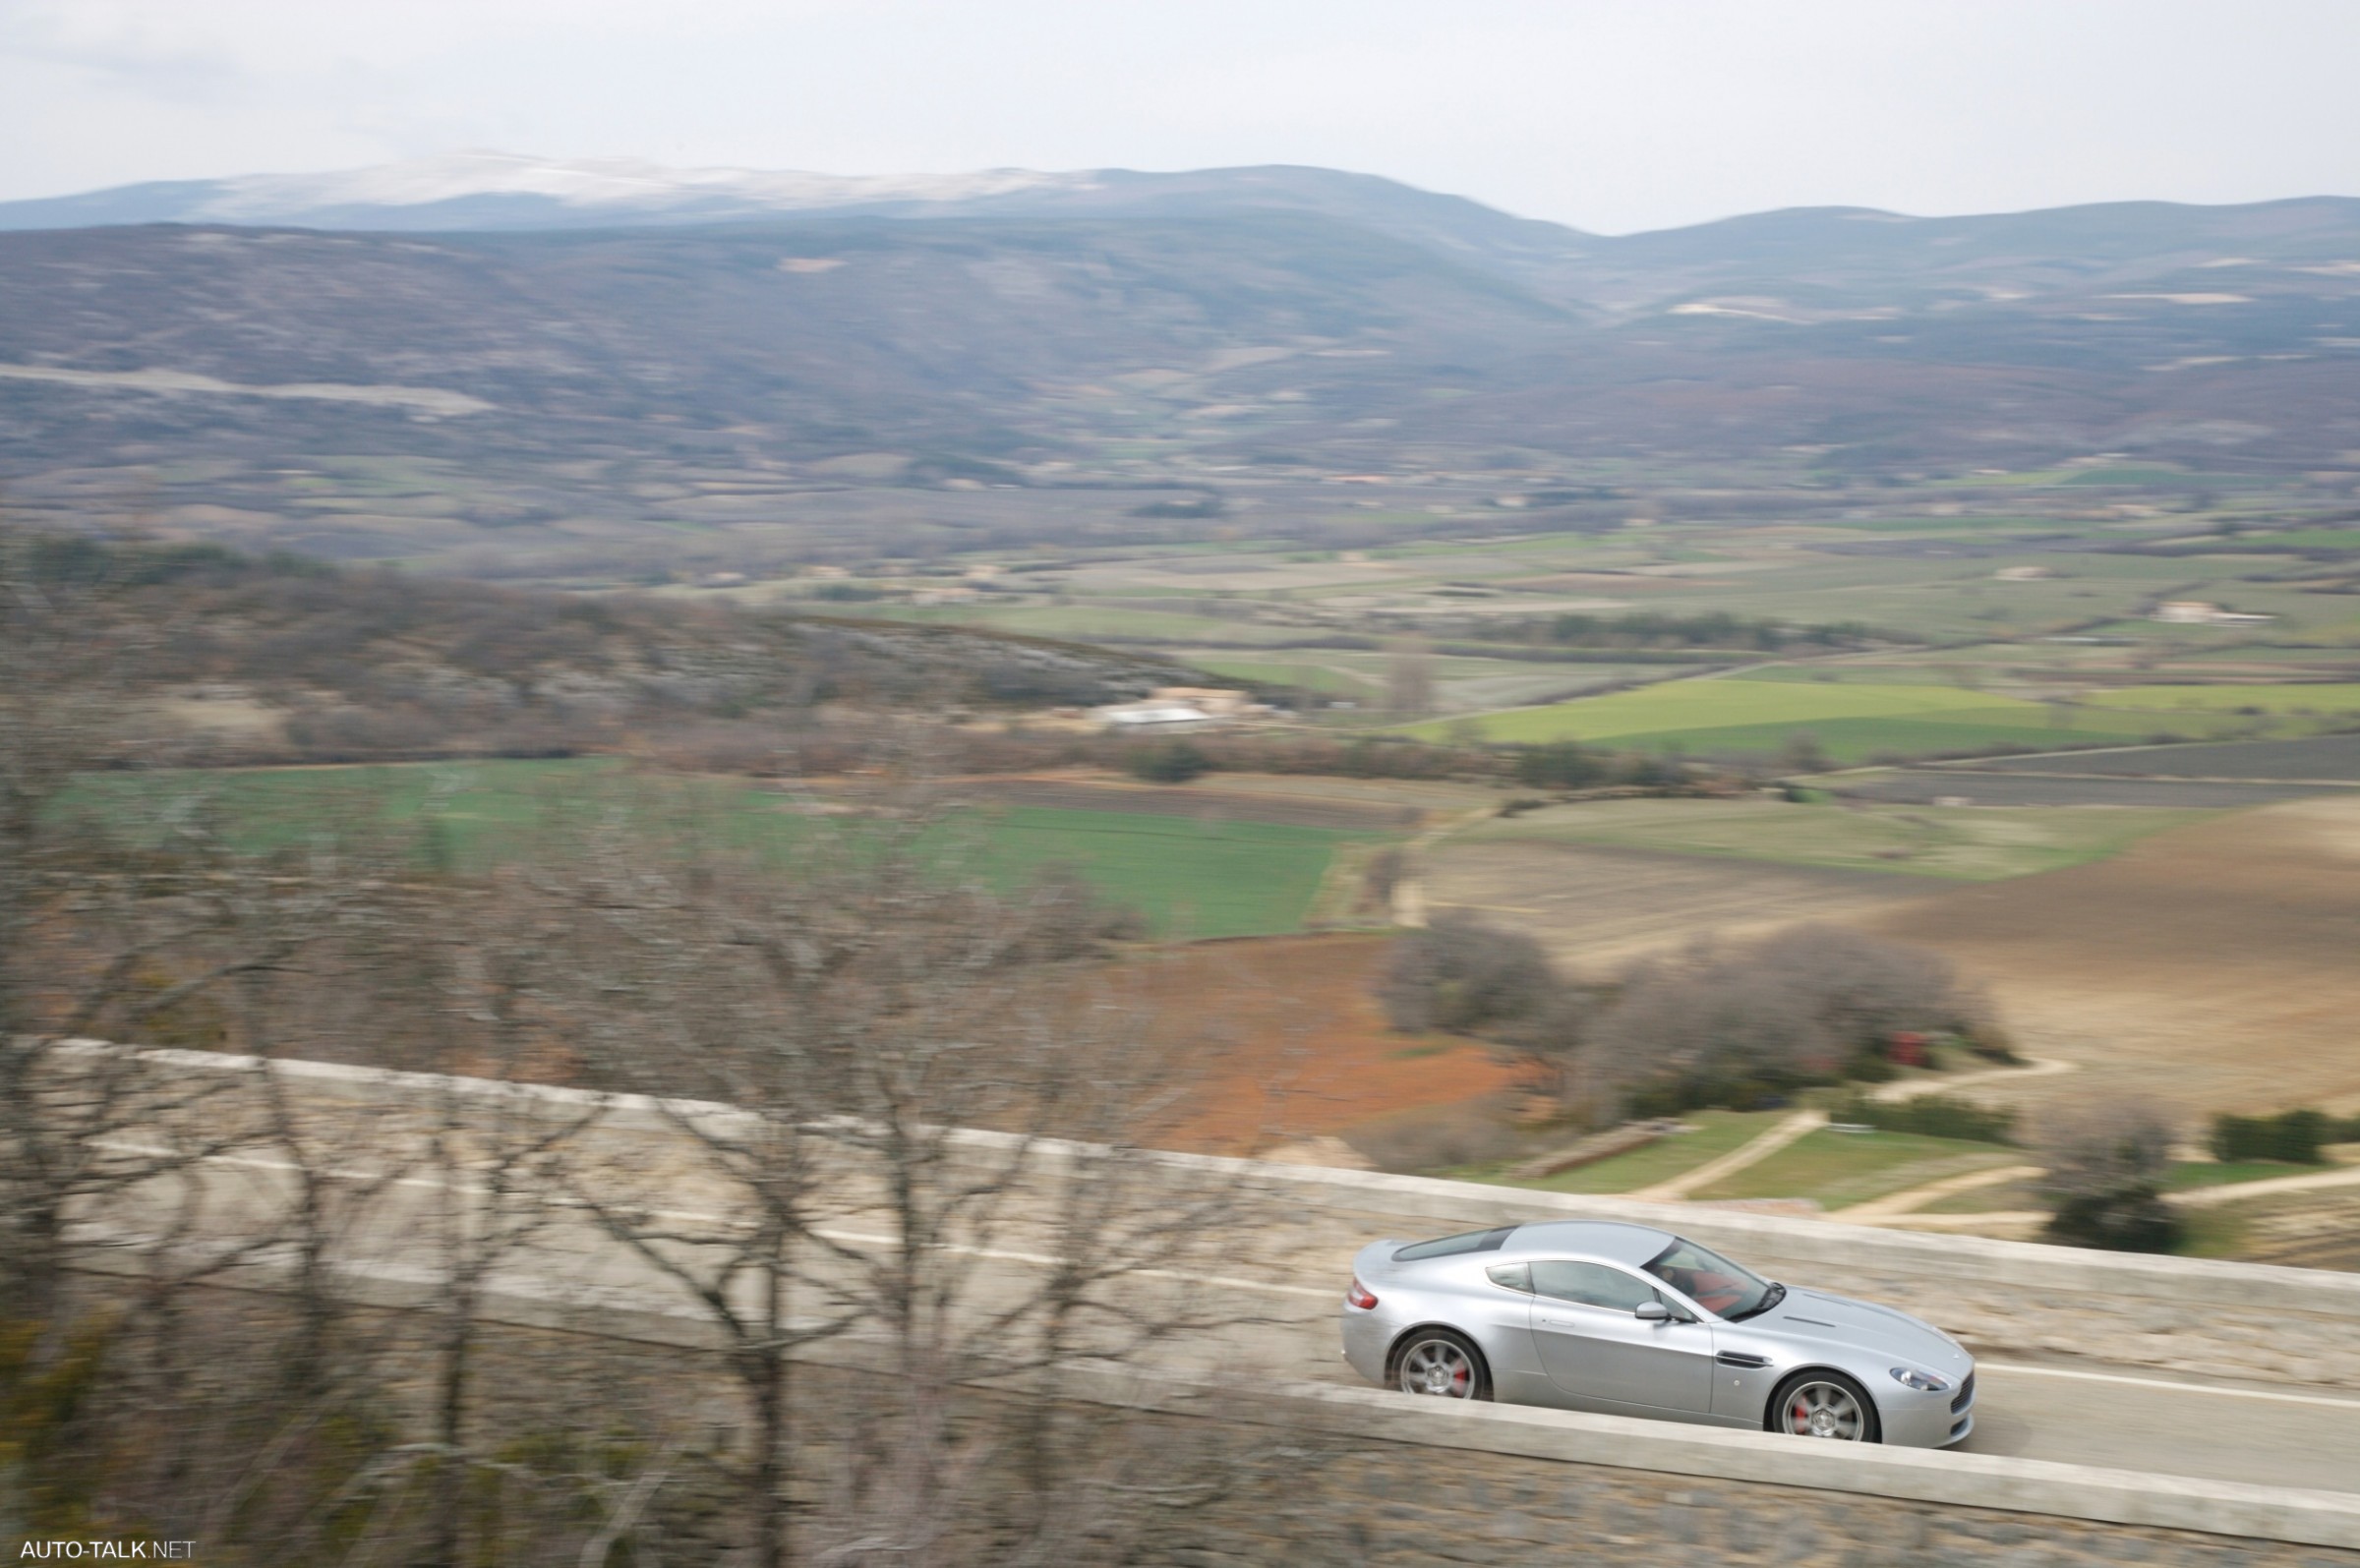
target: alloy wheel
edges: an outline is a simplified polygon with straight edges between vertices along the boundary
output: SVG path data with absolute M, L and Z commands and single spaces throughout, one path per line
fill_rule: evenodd
M 1475 1368 L 1471 1356 L 1461 1347 L 1446 1340 L 1431 1339 L 1418 1342 L 1401 1359 L 1397 1380 L 1404 1393 L 1457 1399 L 1473 1399 L 1476 1386 Z
M 1828 1381 L 1809 1381 L 1795 1388 L 1786 1395 L 1782 1418 L 1784 1429 L 1794 1435 L 1858 1442 L 1864 1438 L 1864 1415 L 1858 1399 L 1846 1388 Z

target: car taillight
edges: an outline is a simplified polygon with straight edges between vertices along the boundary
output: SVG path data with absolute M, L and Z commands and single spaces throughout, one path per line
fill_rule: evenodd
M 1358 1279 L 1354 1277 L 1346 1297 L 1347 1304 L 1363 1310 L 1373 1308 L 1378 1305 L 1378 1298 L 1365 1287 Z

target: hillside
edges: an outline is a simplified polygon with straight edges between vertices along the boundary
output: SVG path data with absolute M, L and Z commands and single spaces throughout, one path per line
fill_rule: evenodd
M 574 199 L 608 173 L 510 169 L 480 191 L 445 171 L 124 193 L 0 208 L 0 223 L 96 222 L 0 233 L 0 478 L 21 516 L 67 526 L 99 516 L 333 558 L 410 558 L 476 574 L 620 575 L 751 560 L 858 560 L 1034 546 L 1253 536 L 1316 539 L 1342 478 L 1438 476 L 1599 500 L 1618 522 L 1633 491 L 1686 486 L 1755 512 L 1841 507 L 1852 485 L 2028 468 L 2107 451 L 2159 467 L 2165 491 L 2203 491 L 2203 475 L 2341 471 L 2360 438 L 2360 202 L 2325 199 L 2215 208 L 2131 203 L 1985 217 L 1918 219 L 1856 209 L 1793 210 L 1628 238 L 1590 236 L 1366 176 L 1278 168 L 831 182 L 815 176 L 678 177 L 664 200 Z M 229 213 L 352 230 L 111 221 Z M 1232 495 L 1263 514 L 1220 522 Z
M 237 762 L 626 750 L 754 766 L 799 732 L 909 712 L 927 716 L 1118 700 L 1196 676 L 1189 668 L 1075 644 L 960 628 L 913 626 L 622 595 L 588 597 L 419 578 L 381 569 L 344 570 L 291 557 L 253 559 L 209 546 L 110 545 L 0 532 L 0 585 L 9 591 L 8 618 L 28 620 L 42 680 L 88 691 L 91 712 L 111 714 L 105 745 L 121 761 Z

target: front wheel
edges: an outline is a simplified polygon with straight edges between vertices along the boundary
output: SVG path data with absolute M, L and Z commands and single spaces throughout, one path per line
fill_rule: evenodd
M 1874 1405 L 1858 1382 L 1840 1372 L 1817 1370 L 1799 1373 L 1782 1385 L 1772 1402 L 1765 1423 L 1766 1429 L 1798 1436 L 1871 1443 L 1880 1441 L 1880 1428 Z
M 1491 1396 L 1488 1373 L 1478 1350 L 1465 1338 L 1448 1330 L 1431 1329 L 1415 1332 L 1401 1348 L 1395 1362 L 1395 1384 L 1401 1391 L 1415 1395 L 1465 1400 L 1488 1400 Z

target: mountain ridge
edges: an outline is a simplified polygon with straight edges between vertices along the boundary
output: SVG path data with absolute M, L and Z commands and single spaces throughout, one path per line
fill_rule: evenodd
M 2317 196 L 2219 205 L 2137 200 L 2004 212 L 1927 216 L 1847 205 L 1779 208 L 1625 235 L 1599 235 L 1376 175 L 1297 164 L 1245 165 L 1182 171 L 989 169 L 963 173 L 855 176 L 734 168 L 673 168 L 635 159 L 553 159 L 480 150 L 352 170 L 148 183 L 0 204 L 0 233 L 177 223 L 374 233 L 468 235 L 699 229 L 870 220 L 925 226 L 992 219 L 1184 221 L 1258 211 L 1305 213 L 1339 221 L 1457 259 L 1564 308 L 1622 314 L 1700 291 L 1751 288 L 1815 271 L 1819 287 L 1880 287 L 1902 272 L 1958 279 L 2038 263 L 2064 275 L 2102 263 L 2131 271 L 2238 263 L 2240 245 L 2261 246 L 2270 261 L 2334 262 L 2360 258 L 2360 198 Z
M 964 509 L 983 528 L 1040 531 L 1068 501 L 989 501 L 992 489 L 1068 497 L 1082 479 L 1107 489 L 1084 534 L 1095 540 L 1174 525 L 1119 493 L 1146 484 L 1217 492 L 1250 472 L 1323 484 L 1386 472 L 1538 472 L 1604 461 L 1637 472 L 1871 475 L 2024 467 L 2117 451 L 2205 472 L 2348 468 L 2360 452 L 2360 200 L 2328 197 L 2216 208 L 2143 202 L 1987 217 L 1911 218 L 1855 208 L 1792 209 L 1634 237 L 1588 236 L 1368 175 L 1271 166 L 1051 181 L 1000 170 L 980 185 L 808 187 L 831 204 L 704 222 L 394 231 L 168 222 L 0 231 L 0 478 L 16 507 L 64 518 L 86 494 L 140 494 L 199 532 L 358 559 L 405 555 L 430 533 L 442 548 L 511 554 L 573 527 L 617 538 L 678 500 L 676 542 L 711 520 L 829 513 L 829 550 Z M 901 499 L 815 500 L 872 486 Z M 392 463 L 402 478 L 324 479 Z M 1191 527 L 1229 528 L 1206 500 Z M 407 194 L 467 203 L 429 181 Z

